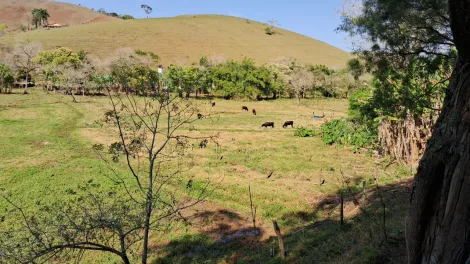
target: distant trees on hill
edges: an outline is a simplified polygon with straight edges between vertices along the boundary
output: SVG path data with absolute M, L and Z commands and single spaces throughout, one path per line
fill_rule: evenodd
M 98 13 L 113 17 L 119 18 L 125 20 L 135 19 L 134 17 L 128 14 L 118 14 L 114 12 L 108 12 L 103 8 L 101 8 L 97 10 Z
M 127 14 L 123 14 L 125 15 L 121 15 L 120 18 L 124 20 L 136 19 L 132 16 Z
M 142 4 L 141 7 L 144 11 L 146 14 L 148 19 L 150 13 L 152 13 L 153 9 L 149 6 L 145 4 Z
M 40 8 L 38 9 L 34 9 L 31 11 L 32 15 L 32 24 L 35 25 L 35 26 L 37 30 L 38 26 L 42 26 L 47 25 L 48 21 L 48 19 L 50 16 L 47 10 L 45 9 Z
M 272 19 L 267 22 L 268 26 L 268 27 L 265 28 L 265 33 L 269 35 L 273 35 L 277 33 L 278 33 L 275 29 L 275 27 L 279 27 L 280 25 L 276 20 Z

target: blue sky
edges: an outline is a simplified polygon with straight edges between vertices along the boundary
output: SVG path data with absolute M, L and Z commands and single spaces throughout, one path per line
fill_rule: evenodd
M 153 11 L 150 16 L 153 17 L 168 17 L 186 14 L 221 14 L 241 17 L 263 22 L 273 19 L 277 20 L 283 28 L 303 34 L 313 38 L 318 39 L 345 50 L 350 51 L 350 43 L 345 39 L 344 34 L 335 32 L 341 20 L 337 10 L 341 8 L 343 0 L 232 0 L 142 0 L 139 2 L 132 0 L 63 0 L 61 1 L 77 4 L 95 9 L 104 8 L 109 12 L 115 12 L 119 14 L 129 14 L 138 18 L 142 18 L 146 15 L 140 7 L 141 4 L 146 4 L 152 7 Z

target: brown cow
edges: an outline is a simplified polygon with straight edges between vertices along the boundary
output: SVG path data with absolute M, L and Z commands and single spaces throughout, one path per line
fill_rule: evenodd
M 294 122 L 292 121 L 286 121 L 283 126 L 283 128 L 287 128 L 285 127 L 290 126 L 293 128 L 293 126 Z

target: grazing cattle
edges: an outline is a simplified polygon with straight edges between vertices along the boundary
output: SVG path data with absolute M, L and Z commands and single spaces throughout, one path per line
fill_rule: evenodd
M 193 180 L 191 179 L 190 179 L 187 184 L 186 187 L 187 188 L 191 188 L 193 184 Z
M 215 107 L 216 105 L 216 103 L 214 102 L 210 102 L 212 107 Z
M 274 122 L 265 122 L 263 125 L 262 123 L 262 127 L 266 128 L 269 127 L 275 128 L 274 127 Z
M 283 124 L 283 128 L 287 128 L 285 127 L 290 126 L 293 128 L 293 126 L 294 122 L 292 121 L 287 121 Z
M 247 111 L 249 111 L 248 108 L 249 107 L 243 106 L 242 105 L 242 110 Z
M 252 110 L 253 115 L 257 115 L 256 111 L 257 110 L 253 109 Z
M 203 119 L 204 117 L 202 114 L 198 113 L 197 115 L 198 119 Z
M 208 143 L 208 141 L 209 140 L 205 139 L 201 141 L 199 145 L 200 148 L 206 148 Z

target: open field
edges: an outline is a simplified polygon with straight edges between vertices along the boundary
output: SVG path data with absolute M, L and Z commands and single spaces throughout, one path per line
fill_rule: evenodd
M 198 182 L 208 178 L 214 181 L 222 180 L 219 187 L 206 203 L 185 213 L 195 223 L 186 231 L 180 230 L 170 235 L 154 236 L 153 256 L 157 263 L 281 263 L 281 259 L 269 257 L 269 247 L 277 248 L 270 220 L 278 219 L 290 250 L 288 263 L 335 263 L 401 263 L 403 257 L 393 257 L 403 246 L 403 221 L 407 203 L 409 170 L 395 165 L 388 166 L 387 162 L 365 154 L 354 154 L 348 147 L 323 145 L 319 136 L 308 138 L 294 137 L 294 130 L 280 127 L 285 120 L 294 120 L 295 125 L 318 129 L 324 121 L 312 119 L 312 112 L 325 114 L 328 119 L 346 116 L 347 101 L 336 99 L 303 100 L 300 107 L 292 100 L 247 102 L 216 100 L 216 108 L 209 107 L 208 100 L 195 100 L 202 112 L 211 114 L 214 120 L 204 119 L 195 124 L 195 132 L 184 129 L 180 133 L 220 134 L 218 140 L 220 147 L 217 154 L 215 144 L 209 144 L 207 149 L 193 149 L 195 167 L 189 172 Z M 92 179 L 107 188 L 112 185 L 102 172 L 106 169 L 102 161 L 98 159 L 91 146 L 98 143 L 108 144 L 117 140 L 116 131 L 110 126 L 100 126 L 99 122 L 110 106 L 107 97 L 79 97 L 79 103 L 73 103 L 70 97 L 57 94 L 47 94 L 35 88 L 30 95 L 16 94 L 0 96 L 0 146 L 1 150 L 0 187 L 6 190 L 28 210 L 34 211 L 36 202 L 67 198 L 66 190 Z M 349 194 L 346 200 L 347 224 L 342 227 L 338 225 L 337 192 L 343 185 L 341 170 L 354 193 L 364 179 L 368 185 L 368 212 L 362 215 Z M 248 186 L 252 187 L 254 203 L 258 206 L 258 220 L 263 233 L 259 238 L 249 238 L 226 244 L 217 242 L 222 238 L 250 225 L 247 219 L 250 212 Z M 382 214 L 375 186 L 374 175 L 379 176 L 383 195 L 387 205 L 387 231 L 394 243 L 382 241 L 381 228 Z M 113 261 L 102 255 L 87 255 L 82 263 L 109 263 Z M 262 129 L 261 123 L 271 120 L 277 124 L 274 129 Z M 240 110 L 242 105 L 257 109 L 258 116 Z M 115 165 L 119 171 L 125 172 L 125 165 L 121 163 Z M 269 172 L 274 172 L 271 178 L 267 179 Z M 0 208 L 7 205 L 1 200 Z
M 246 57 L 255 59 L 256 63 L 264 63 L 283 58 L 296 58 L 302 63 L 307 63 L 317 65 L 322 64 L 334 69 L 344 69 L 347 61 L 352 56 L 348 53 L 325 43 L 293 32 L 281 29 L 275 29 L 280 34 L 270 35 L 265 34 L 264 30 L 267 26 L 261 23 L 241 18 L 217 15 L 198 15 L 196 16 L 181 16 L 169 18 L 112 21 L 108 22 L 74 26 L 52 30 L 37 30 L 19 34 L 10 34 L 3 37 L 3 43 L 13 44 L 17 39 L 24 39 L 42 43 L 44 48 L 67 47 L 77 51 L 82 50 L 101 58 L 107 58 L 120 48 L 127 47 L 153 52 L 160 56 L 162 63 L 166 65 L 173 63 L 182 64 L 189 64 L 197 61 L 203 56 L 216 56 L 228 59 L 241 60 Z

